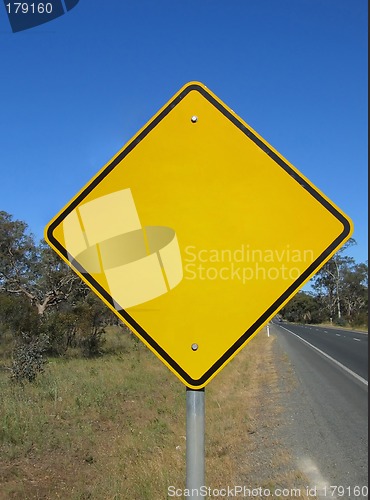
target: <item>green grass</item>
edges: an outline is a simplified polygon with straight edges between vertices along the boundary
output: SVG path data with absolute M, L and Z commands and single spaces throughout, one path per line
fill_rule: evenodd
M 179 424 L 184 424 L 184 405 L 185 389 L 163 365 L 143 346 L 130 335 L 111 331 L 107 349 L 111 353 L 95 359 L 51 359 L 47 365 L 45 373 L 39 376 L 34 384 L 15 385 L 4 372 L 0 374 L 0 436 L 1 464 L 8 468 L 15 463 L 23 463 L 22 476 L 29 475 L 29 465 L 34 462 L 43 472 L 60 485 L 63 481 L 72 485 L 69 498 L 81 498 L 94 494 L 94 498 L 105 498 L 103 492 L 111 491 L 110 498 L 130 490 L 129 498 L 155 498 L 155 491 L 166 488 L 169 481 L 179 480 L 179 468 L 162 466 L 166 450 L 173 466 L 173 453 L 180 455 L 173 443 L 181 441 L 176 435 Z M 21 494 L 22 486 L 13 480 L 4 484 L 7 494 Z M 36 496 L 43 493 L 45 485 L 37 482 L 28 494 Z M 86 481 L 74 471 L 81 466 L 87 474 Z M 178 466 L 183 467 L 183 455 Z M 174 477 L 168 472 L 172 468 Z
M 20 386 L 11 382 L 6 372 L 0 372 L 0 499 L 21 499 L 112 500 L 161 500 L 167 498 L 167 487 L 185 488 L 186 425 L 185 420 L 185 388 L 169 370 L 143 345 L 132 336 L 117 329 L 108 332 L 104 356 L 93 359 L 81 359 L 76 357 L 51 359 L 35 383 Z M 256 425 L 256 402 L 261 400 L 261 384 L 264 380 L 264 352 L 266 348 L 266 336 L 252 341 L 206 388 L 206 484 L 216 488 L 239 483 L 241 456 L 245 467 L 245 448 L 251 428 Z

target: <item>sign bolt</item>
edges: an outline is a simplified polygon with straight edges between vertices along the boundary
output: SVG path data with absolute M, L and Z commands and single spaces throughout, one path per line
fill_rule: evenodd
M 193 351 L 197 351 L 198 349 L 198 344 L 194 343 L 191 345 L 191 348 Z
M 191 122 L 194 123 L 196 123 L 198 121 L 198 117 L 194 115 L 191 117 Z

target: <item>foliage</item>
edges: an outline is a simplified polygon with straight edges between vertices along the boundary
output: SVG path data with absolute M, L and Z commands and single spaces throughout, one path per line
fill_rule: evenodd
M 37 312 L 23 296 L 13 296 L 10 294 L 0 293 L 0 331 L 11 330 L 17 338 L 20 335 L 22 331 L 27 331 L 31 333 L 36 333 L 38 330 L 39 320 Z
M 115 322 L 113 315 L 101 301 L 89 290 L 85 287 L 83 293 L 73 295 L 61 306 L 48 310 L 42 318 L 41 325 L 41 331 L 49 338 L 49 346 L 47 350 L 47 354 L 57 356 L 63 356 L 70 350 L 74 352 L 78 351 L 82 356 L 89 357 L 101 355 L 105 341 L 105 327 Z
M 45 357 L 43 356 L 48 344 L 48 340 L 46 336 L 40 335 L 36 337 L 23 333 L 14 350 L 11 372 L 11 378 L 17 382 L 22 383 L 26 381 L 30 382 L 34 382 L 38 374 L 43 372 L 46 361 Z
M 115 317 L 94 295 L 76 274 L 43 242 L 36 246 L 33 236 L 27 233 L 27 226 L 24 222 L 15 220 L 5 212 L 0 212 L 0 330 L 2 338 L 12 339 L 13 349 L 13 363 L 11 369 L 13 379 L 34 381 L 38 373 L 43 371 L 46 355 L 63 356 L 71 349 L 83 356 L 91 357 L 101 354 L 104 343 L 105 326 L 118 322 Z
M 359 324 L 365 320 L 367 321 L 367 305 L 368 283 L 368 268 L 367 263 L 357 264 L 353 258 L 345 254 L 351 246 L 356 244 L 355 239 L 350 239 L 323 267 L 313 279 L 313 288 L 319 301 L 326 312 L 327 319 L 335 323 L 341 325 L 348 323 L 352 325 Z
M 26 223 L 19 221 L 13 221 L 12 216 L 0 210 L 0 290 L 6 290 L 16 293 L 24 293 L 27 289 L 28 283 L 30 280 L 30 268 L 35 261 L 35 247 L 33 237 L 26 233 L 27 227 Z
M 368 325 L 368 267 L 367 263 L 356 263 L 354 259 L 346 254 L 349 248 L 357 243 L 351 238 L 321 269 L 312 280 L 313 293 L 299 292 L 281 311 L 283 317 L 289 321 L 307 323 L 316 323 L 329 322 L 341 326 L 349 325 L 354 326 Z
M 351 324 L 358 325 L 367 323 L 368 301 L 368 267 L 367 263 L 354 264 L 349 269 L 345 269 L 343 276 L 343 281 L 341 287 L 341 293 L 342 307 L 345 313 L 345 317 Z
M 71 271 L 53 251 L 43 241 L 39 245 L 35 244 L 33 236 L 27 233 L 27 226 L 24 222 L 12 219 L 10 215 L 5 212 L 0 212 L 0 292 L 25 297 L 31 305 L 35 307 L 39 315 L 43 315 L 47 309 L 66 300 L 74 289 L 81 287 L 81 281 L 77 275 Z
M 101 301 L 91 293 L 89 292 L 86 297 L 75 305 L 74 312 L 76 319 L 77 347 L 80 347 L 82 354 L 87 357 L 92 357 L 102 354 L 102 349 L 105 341 L 104 337 L 105 331 L 105 327 L 110 323 L 111 313 Z
M 291 299 L 287 305 L 283 309 L 281 313 L 285 319 L 292 322 L 307 323 L 319 323 L 325 320 L 321 306 L 320 308 L 320 303 L 315 296 L 301 291 Z

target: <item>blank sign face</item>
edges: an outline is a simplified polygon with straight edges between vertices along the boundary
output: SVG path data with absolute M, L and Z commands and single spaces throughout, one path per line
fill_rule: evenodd
M 188 387 L 198 389 L 205 386 L 324 264 L 352 234 L 351 221 L 319 190 L 240 118 L 201 83 L 191 82 L 182 88 L 96 175 L 59 213 L 47 226 L 45 235 L 48 242 L 97 294 Z

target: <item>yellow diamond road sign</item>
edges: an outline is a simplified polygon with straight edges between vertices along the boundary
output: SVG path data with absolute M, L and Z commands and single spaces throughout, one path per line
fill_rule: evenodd
M 95 176 L 46 227 L 45 236 L 49 244 L 80 276 L 90 287 L 189 388 L 203 388 L 293 296 L 351 235 L 352 225 L 348 217 L 280 154 L 201 83 L 191 82 L 182 88 Z

